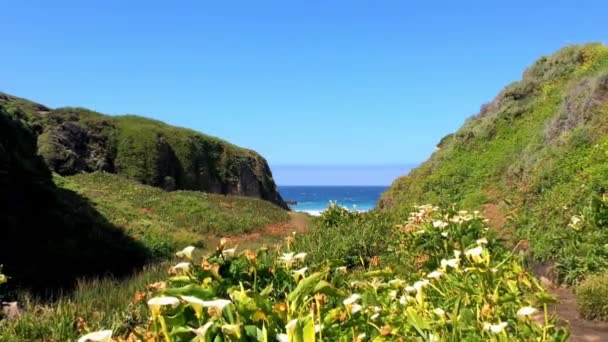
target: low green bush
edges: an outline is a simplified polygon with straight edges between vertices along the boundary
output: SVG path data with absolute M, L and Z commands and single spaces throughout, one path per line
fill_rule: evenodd
M 374 257 L 378 257 L 387 253 L 389 245 L 396 236 L 396 231 L 394 227 L 397 221 L 389 213 L 374 211 L 361 213 L 349 211 L 336 205 L 331 205 L 318 219 L 314 220 L 308 233 L 297 239 L 294 246 L 298 250 L 306 250 L 309 254 L 309 261 L 316 264 L 325 262 L 336 265 L 344 265 L 353 266 L 366 263 Z
M 608 274 L 604 273 L 605 274 L 591 276 L 582 282 L 576 289 L 577 308 L 580 315 L 585 319 L 604 320 L 608 320 Z

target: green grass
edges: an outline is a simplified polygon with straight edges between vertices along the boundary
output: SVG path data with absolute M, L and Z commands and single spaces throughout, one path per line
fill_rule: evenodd
M 287 212 L 267 201 L 246 197 L 228 196 L 190 191 L 181 191 L 167 192 L 158 188 L 144 185 L 113 174 L 93 173 L 64 177 L 56 176 L 55 181 L 59 186 L 73 191 L 89 199 L 93 205 L 108 221 L 124 230 L 127 235 L 142 243 L 160 258 L 168 256 L 174 251 L 187 245 L 206 246 L 208 241 L 213 241 L 218 237 L 254 232 L 272 224 L 283 223 L 290 219 Z
M 18 320 L 0 320 L 0 341 L 75 341 L 87 330 L 98 330 L 105 326 L 123 332 L 130 331 L 136 324 L 144 324 L 149 316 L 146 309 L 134 303 L 134 296 L 137 291 L 144 291 L 146 286 L 162 279 L 166 276 L 167 263 L 162 263 L 145 267 L 141 272 L 126 279 L 119 280 L 107 277 L 103 278 L 79 281 L 73 292 L 60 297 L 57 301 L 51 303 L 41 300 L 26 293 L 22 293 L 17 299 L 23 312 Z
M 552 56 L 541 58 L 525 72 L 522 80 L 508 86 L 490 103 L 483 106 L 479 114 L 470 119 L 456 132 L 442 139 L 439 150 L 427 161 L 408 175 L 396 180 L 380 201 L 381 207 L 406 213 L 415 204 L 431 203 L 441 205 L 454 205 L 468 209 L 490 209 L 506 236 L 529 240 L 531 257 L 538 259 L 564 263 L 568 253 L 560 245 L 560 231 L 566 230 L 571 216 L 579 214 L 594 196 L 601 196 L 608 192 L 608 90 L 608 48 L 600 43 L 566 47 Z M 575 282 L 583 278 L 584 270 L 575 279 L 567 282 Z

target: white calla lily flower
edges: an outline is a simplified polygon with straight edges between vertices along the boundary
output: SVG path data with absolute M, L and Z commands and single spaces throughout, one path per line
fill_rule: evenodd
M 112 340 L 112 330 L 101 330 L 103 331 L 98 331 L 87 334 L 78 339 L 78 342 L 111 342 Z
M 232 303 L 230 300 L 222 299 L 215 299 L 217 300 L 207 301 L 203 301 L 203 307 L 213 308 L 214 309 L 220 313 L 221 313 L 226 306 Z
M 165 306 L 176 307 L 180 304 L 180 300 L 178 298 L 174 297 L 166 296 L 162 296 L 164 297 L 156 297 L 149 299 L 147 303 L 151 311 L 153 316 L 157 316 L 160 312 L 161 308 Z
M 173 270 L 178 270 L 186 273 L 190 271 L 191 264 L 188 262 L 181 262 L 172 267 Z
M 433 311 L 436 315 L 441 316 L 445 316 L 445 311 L 443 309 L 439 308 L 435 308 Z
M 208 330 L 214 323 L 213 321 L 209 321 L 204 325 L 203 326 L 198 328 L 199 329 L 194 329 L 190 328 L 190 331 L 196 334 L 196 335 L 199 339 L 201 342 L 206 341 L 206 335 Z
M 308 253 L 300 252 L 302 253 L 295 254 L 293 257 L 294 259 L 302 261 L 306 258 L 307 254 Z
M 236 248 L 229 248 L 231 249 L 226 249 L 222 251 L 222 255 L 225 257 L 232 257 L 234 256 L 236 252 Z
M 429 284 L 429 281 L 425 279 L 423 280 L 421 280 L 414 283 L 413 287 L 414 287 L 416 291 L 420 291 L 423 288 Z
M 444 273 L 439 270 L 436 270 L 427 275 L 427 278 L 432 279 L 436 279 L 440 278 L 443 274 Z
M 303 268 L 296 270 L 293 271 L 294 275 L 304 277 L 306 272 L 308 269 L 308 267 L 303 267 Z
M 527 306 L 529 307 L 522 307 L 522 308 L 518 310 L 517 315 L 518 319 L 519 317 L 520 319 L 529 317 L 537 313 L 539 311 L 535 308 L 531 307 Z
M 506 322 L 501 322 L 497 324 L 484 323 L 483 328 L 485 331 L 489 331 L 493 333 L 494 334 L 498 334 L 502 332 L 508 325 L 508 323 Z
M 354 314 L 362 310 L 364 308 L 361 305 L 357 304 L 353 304 L 350 309 L 351 314 Z
M 285 327 L 288 331 L 295 328 L 298 322 L 298 320 L 297 318 L 288 322 Z
M 484 251 L 483 246 L 479 246 L 465 251 L 465 256 L 469 257 L 471 259 L 476 263 L 480 263 L 484 261 L 483 260 L 481 256 Z
M 356 294 L 353 294 L 349 297 L 344 300 L 343 303 L 345 305 L 351 305 L 353 304 L 361 298 L 361 296 L 360 295 L 355 293 Z
M 192 254 L 195 249 L 195 247 L 193 246 L 189 246 L 187 247 L 186 247 L 180 251 L 177 252 L 176 255 L 178 257 L 186 258 L 191 260 L 192 258 Z

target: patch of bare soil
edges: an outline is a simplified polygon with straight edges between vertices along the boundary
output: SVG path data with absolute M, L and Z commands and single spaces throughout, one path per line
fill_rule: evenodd
M 580 318 L 577 311 L 575 295 L 572 288 L 557 287 L 553 288 L 549 286 L 548 291 L 558 299 L 558 302 L 550 307 L 551 312 L 557 314 L 560 323 L 570 326 L 570 330 L 571 334 L 569 340 L 575 342 L 587 342 L 608 341 L 608 322 L 591 321 Z
M 230 236 L 226 237 L 230 242 L 231 244 L 250 243 L 254 242 L 263 238 L 279 238 L 287 236 L 293 232 L 300 233 L 308 231 L 309 218 L 303 214 L 290 212 L 290 219 L 288 222 L 281 224 L 276 224 L 270 225 L 259 231 L 249 233 Z

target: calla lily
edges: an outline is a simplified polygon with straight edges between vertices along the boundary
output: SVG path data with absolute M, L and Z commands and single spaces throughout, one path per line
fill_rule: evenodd
M 499 322 L 501 323 L 497 324 L 484 323 L 483 328 L 485 331 L 489 331 L 493 333 L 494 334 L 498 334 L 502 332 L 508 325 L 508 323 L 506 322 Z
M 225 307 L 233 302 L 229 301 L 231 300 L 221 299 L 215 299 L 217 300 L 209 301 L 203 301 L 203 307 L 207 307 L 215 309 L 220 315 L 224 308 Z
M 196 316 L 200 319 L 202 315 L 202 311 L 204 306 L 205 306 L 205 301 L 202 300 L 198 298 L 190 296 L 181 296 L 181 298 L 185 301 L 194 309 Z
M 441 221 L 434 221 L 433 223 L 433 227 L 438 228 L 444 228 L 448 226 L 449 224 L 447 222 Z
M 191 265 L 189 262 L 181 262 L 172 267 L 173 270 L 178 270 L 184 272 L 189 272 Z
M 364 308 L 361 305 L 357 304 L 353 304 L 350 309 L 351 314 L 354 314 L 362 310 Z
M 294 275 L 298 278 L 300 277 L 304 277 L 306 272 L 308 269 L 308 267 L 303 267 L 303 268 L 296 270 L 293 271 Z
M 485 238 L 481 238 L 477 240 L 476 239 L 476 243 L 480 245 L 487 244 L 488 242 L 489 241 Z
M 362 333 L 357 336 L 357 341 L 360 341 L 366 338 L 366 334 L 364 333 Z
M 4 274 L 0 274 L 0 285 L 5 283 L 7 282 L 7 278 Z
M 283 253 L 281 257 L 279 258 L 287 265 L 291 265 L 294 261 L 294 253 Z
M 443 272 L 436 270 L 427 275 L 427 278 L 433 279 L 437 279 L 441 277 L 443 274 Z
M 236 252 L 236 248 L 229 248 L 231 249 L 226 249 L 222 251 L 222 255 L 225 257 L 232 257 L 234 256 Z
M 449 234 L 448 232 L 443 232 L 442 231 L 441 236 L 447 238 Z
M 358 294 L 353 294 L 342 302 L 344 303 L 342 304 L 347 305 L 351 305 L 353 304 L 361 298 L 362 297 Z
M 186 247 L 182 250 L 176 253 L 176 256 L 179 257 L 183 257 L 191 260 L 192 258 L 192 254 L 195 248 L 194 246 L 190 246 Z
M 160 314 L 160 311 L 163 306 L 167 306 L 174 307 L 178 306 L 180 303 L 179 299 L 174 297 L 154 297 L 156 298 L 151 298 L 147 303 L 154 317 Z
M 338 267 L 334 270 L 336 270 L 336 272 L 347 273 L 347 267 L 345 266 L 342 266 Z
M 442 259 L 441 262 L 441 267 L 445 269 L 447 267 L 458 268 L 459 266 L 459 259 Z
M 459 259 L 461 254 L 462 254 L 462 252 L 458 250 L 454 250 L 453 252 L 456 259 Z
M 445 311 L 443 309 L 439 308 L 435 308 L 433 311 L 436 315 L 441 316 L 445 316 Z
M 294 259 L 302 261 L 306 258 L 307 254 L 307 253 L 302 252 L 300 253 L 299 253 L 293 256 Z
M 215 323 L 211 321 L 197 329 L 194 329 L 190 328 L 190 331 L 196 334 L 200 342 L 202 342 L 206 341 L 206 336 L 208 329 Z
M 481 256 L 484 250 L 482 246 L 479 246 L 465 251 L 465 256 L 466 256 L 472 259 L 475 263 L 479 263 L 483 262 L 483 260 Z
M 278 342 L 289 342 L 289 338 L 287 334 L 278 334 L 276 337 Z
M 531 307 L 524 307 L 520 309 L 519 309 L 517 313 L 517 317 L 521 319 L 526 318 L 533 315 L 537 313 L 539 311 L 535 308 Z
M 112 330 L 103 330 L 101 331 L 93 332 L 83 336 L 79 338 L 78 342 L 111 342 L 112 340 Z
M 285 327 L 287 331 L 291 330 L 295 328 L 298 322 L 298 319 L 293 319 L 287 323 Z
M 420 291 L 421 289 L 429 284 L 429 281 L 427 280 L 422 280 L 414 283 L 413 287 L 414 287 L 416 291 Z
M 406 292 L 411 293 L 415 292 L 418 290 L 413 286 L 406 286 L 405 289 Z
M 379 313 L 377 313 L 373 314 L 370 318 L 372 320 L 376 320 L 380 315 Z

